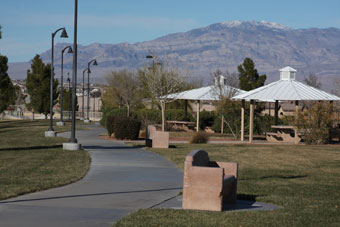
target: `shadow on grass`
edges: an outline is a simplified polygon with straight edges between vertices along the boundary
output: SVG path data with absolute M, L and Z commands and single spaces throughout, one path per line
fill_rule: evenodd
M 283 179 L 295 179 L 308 177 L 308 175 L 271 175 L 267 176 L 264 176 L 256 178 L 246 178 L 238 179 L 239 181 L 250 180 L 255 180 L 268 179 L 272 178 Z
M 265 176 L 258 178 L 261 179 L 274 178 L 287 179 L 291 179 L 304 178 L 309 176 L 307 175 L 290 175 L 286 176 L 278 175 L 273 175 L 271 176 Z
M 50 146 L 38 146 L 22 147 L 13 147 L 5 148 L 1 148 L 0 151 L 11 150 L 15 151 L 16 150 L 32 150 L 47 149 L 58 148 L 62 148 L 62 145 L 52 145 Z
M 139 149 L 142 147 L 138 146 L 88 146 L 85 145 L 81 147 L 88 150 L 128 150 Z
M 159 189 L 139 190 L 130 191 L 110 192 L 96 193 L 88 194 L 84 194 L 68 195 L 62 196 L 46 197 L 31 199 L 14 200 L 6 201 L 0 201 L 0 204 L 6 204 L 24 202 L 39 201 L 46 200 L 50 200 L 61 199 L 70 198 L 89 197 L 99 196 L 112 195 L 117 195 L 135 193 L 142 193 L 155 192 L 168 191 L 182 189 L 181 187 L 176 187 L 172 188 L 163 188 Z
M 240 200 L 256 201 L 256 197 L 262 197 L 266 195 L 261 195 L 245 194 L 237 194 L 237 199 Z

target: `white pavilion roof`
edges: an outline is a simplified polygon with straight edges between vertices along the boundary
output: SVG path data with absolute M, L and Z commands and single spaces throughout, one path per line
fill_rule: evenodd
M 203 87 L 182 92 L 168 95 L 167 98 L 174 99 L 190 100 L 211 101 L 215 101 L 219 100 L 219 96 L 217 88 L 214 86 L 206 86 L 208 87 Z M 232 87 L 225 85 L 224 86 L 221 90 L 222 90 L 224 96 L 228 96 L 228 94 L 231 94 L 236 95 L 244 93 L 245 91 Z
M 276 100 L 281 101 L 299 101 L 303 100 L 318 101 L 340 101 L 340 97 L 333 95 L 321 90 L 307 85 L 301 82 L 295 80 L 295 75 L 292 77 L 288 77 L 261 87 L 255 89 L 239 95 L 233 97 L 233 99 L 240 100 L 254 100 L 268 102 L 272 102 Z M 286 67 L 282 69 L 281 68 L 280 72 L 285 71 L 294 73 L 297 71 L 289 67 Z

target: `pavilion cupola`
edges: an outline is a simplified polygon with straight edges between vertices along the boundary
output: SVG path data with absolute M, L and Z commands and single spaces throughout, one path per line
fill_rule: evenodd
M 215 86 L 218 86 L 227 85 L 227 80 L 223 75 L 219 75 L 215 77 Z
M 296 78 L 296 70 L 288 66 L 279 70 L 280 72 L 280 80 L 295 80 Z

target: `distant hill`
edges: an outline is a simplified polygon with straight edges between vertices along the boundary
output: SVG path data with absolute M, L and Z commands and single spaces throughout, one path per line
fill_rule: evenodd
M 310 73 L 316 74 L 320 79 L 325 90 L 331 90 L 332 80 L 336 77 L 340 77 L 340 29 L 332 28 L 320 29 L 316 28 L 302 29 L 292 29 L 276 23 L 266 22 L 248 22 L 234 21 L 215 24 L 181 33 L 170 34 L 153 40 L 132 44 L 127 43 L 113 44 L 104 44 L 96 43 L 86 46 L 78 45 L 78 55 L 79 77 L 86 67 L 89 60 L 96 58 L 100 65 L 92 67 L 93 80 L 103 82 L 104 75 L 112 70 L 127 68 L 133 71 L 149 62 L 144 56 L 151 54 L 156 54 L 163 60 L 167 55 L 170 60 L 182 68 L 189 69 L 192 77 L 206 78 L 217 69 L 226 70 L 234 73 L 245 57 L 253 58 L 258 72 L 268 74 L 267 82 L 273 81 L 279 78 L 278 70 L 288 65 L 298 70 L 297 77 L 299 81 Z M 10 75 L 15 78 L 26 78 L 27 63 L 10 63 Z M 60 68 L 60 50 L 68 44 L 60 43 L 55 46 L 55 66 L 57 75 Z M 72 69 L 72 55 L 64 54 L 64 63 L 66 70 Z M 50 49 L 40 55 L 46 62 L 50 61 Z

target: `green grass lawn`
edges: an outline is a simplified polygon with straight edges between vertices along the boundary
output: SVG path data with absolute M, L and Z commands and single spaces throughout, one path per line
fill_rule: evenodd
M 165 156 L 176 164 L 182 169 L 185 157 L 192 149 L 202 149 L 207 151 L 212 160 L 238 162 L 239 166 L 238 199 L 246 199 L 275 204 L 282 208 L 272 211 L 214 212 L 164 209 L 146 209 L 137 211 L 117 222 L 114 226 L 292 226 L 340 226 L 340 146 L 289 146 L 279 145 L 275 146 L 245 145 L 221 145 L 205 144 L 203 145 L 176 145 L 178 148 L 164 149 L 150 149 L 154 152 Z
M 79 180 L 86 174 L 90 163 L 90 157 L 87 151 L 82 150 L 78 151 L 67 151 L 62 149 L 62 143 L 68 141 L 68 139 L 56 137 L 45 138 L 43 133 L 49 129 L 49 120 L 38 120 L 36 121 L 0 121 L 0 200 L 19 195 L 50 188 L 67 184 Z M 54 126 L 54 130 L 58 132 L 70 130 L 69 122 L 66 127 L 60 127 Z

